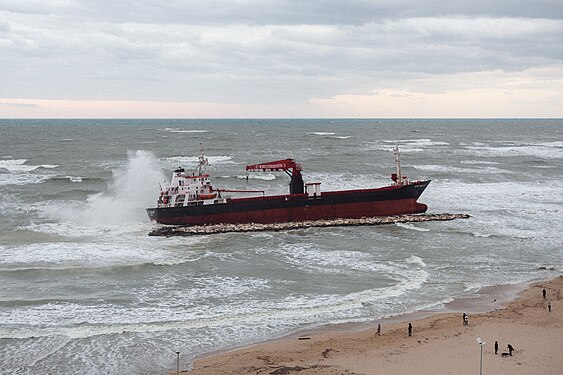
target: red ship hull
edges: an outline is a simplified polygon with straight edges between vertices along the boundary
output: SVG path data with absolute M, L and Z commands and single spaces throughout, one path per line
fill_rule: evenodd
M 342 218 L 354 218 L 422 213 L 427 211 L 427 206 L 416 201 L 428 185 L 430 180 L 413 182 L 409 185 L 357 190 L 325 192 L 318 196 L 314 196 L 306 194 L 296 194 L 250 198 L 228 199 L 226 203 L 176 207 L 148 208 L 147 212 L 151 220 L 168 225 L 200 225 L 230 223 L 262 223 L 267 224 L 281 222 L 289 222 L 313 220 L 326 220 Z

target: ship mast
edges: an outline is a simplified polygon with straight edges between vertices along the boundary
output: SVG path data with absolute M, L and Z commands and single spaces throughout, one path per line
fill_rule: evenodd
M 396 166 L 397 182 L 400 185 L 404 184 L 403 183 L 403 181 L 400 166 L 400 154 L 398 145 L 396 145 L 393 150 L 395 159 Z
M 198 175 L 201 176 L 203 171 L 203 167 L 207 165 L 208 165 L 208 160 L 204 155 L 204 148 L 202 144 L 200 142 L 200 153 L 198 166 L 196 168 L 198 172 Z

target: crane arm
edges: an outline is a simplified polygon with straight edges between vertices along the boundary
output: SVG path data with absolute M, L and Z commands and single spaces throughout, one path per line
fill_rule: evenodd
M 257 172 L 274 172 L 283 171 L 287 172 L 291 170 L 293 174 L 301 171 L 301 164 L 296 163 L 294 159 L 290 159 L 286 159 L 275 161 L 258 164 L 250 165 L 246 165 L 246 171 Z
M 258 164 L 250 165 L 246 166 L 246 171 L 257 172 L 274 172 L 283 171 L 291 177 L 291 181 L 289 185 L 290 189 L 290 194 L 303 194 L 304 190 L 304 185 L 303 180 L 301 174 L 301 165 L 293 159 L 286 159 L 270 162 Z

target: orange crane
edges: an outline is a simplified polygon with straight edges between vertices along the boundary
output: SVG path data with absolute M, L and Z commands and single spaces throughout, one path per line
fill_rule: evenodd
M 301 173 L 302 169 L 300 164 L 293 159 L 288 158 L 281 160 L 258 164 L 250 165 L 246 166 L 246 171 L 255 172 L 276 172 L 283 171 L 291 177 L 291 180 L 289 184 L 290 194 L 304 194 L 304 184 Z

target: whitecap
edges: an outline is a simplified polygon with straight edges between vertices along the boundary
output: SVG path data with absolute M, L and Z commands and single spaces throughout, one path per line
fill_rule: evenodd
M 176 128 L 166 128 L 162 130 L 167 132 L 174 133 L 207 133 L 210 131 L 206 130 L 202 130 L 194 129 L 188 130 Z
M 417 264 L 421 266 L 422 267 L 426 267 L 426 265 L 422 259 L 423 258 L 421 258 L 417 256 L 413 255 L 411 256 L 405 260 L 408 263 L 413 264 Z
M 47 164 L 37 165 L 27 165 L 27 159 L 8 159 L 6 160 L 0 160 L 0 169 L 5 169 L 13 173 L 16 172 L 30 172 L 40 168 L 50 169 L 57 168 L 58 165 Z
M 543 159 L 558 159 L 563 158 L 563 148 L 556 146 L 547 145 L 544 143 L 535 143 L 533 144 L 510 145 L 504 146 L 467 146 L 465 149 L 457 151 L 457 153 L 474 155 L 482 157 L 502 157 L 525 156 L 531 156 Z
M 429 232 L 430 230 L 430 229 L 418 227 L 410 223 L 396 223 L 397 226 L 407 229 L 409 229 L 422 232 Z
M 475 237 L 488 238 L 494 236 L 491 234 L 486 234 L 478 232 L 471 232 L 471 234 Z
M 330 135 L 334 135 L 337 133 L 331 132 L 307 132 L 307 134 L 312 134 L 322 136 Z
M 466 168 L 449 166 L 443 165 L 413 165 L 412 167 L 415 169 L 427 172 L 452 173 L 458 173 L 462 174 L 471 173 L 497 174 L 503 173 L 504 174 L 514 174 L 514 172 L 499 168 L 490 166 L 488 167 Z
M 50 178 L 50 176 L 36 175 L 24 173 L 24 174 L 0 174 L 0 186 L 11 185 L 22 185 L 37 184 L 42 183 Z
M 162 159 L 163 161 L 181 165 L 197 165 L 199 162 L 199 157 L 189 156 L 175 156 L 171 157 Z M 210 164 L 233 164 L 232 156 L 220 155 L 215 156 L 206 156 Z
M 82 183 L 84 178 L 80 176 L 65 176 L 64 178 L 69 180 L 71 182 L 76 183 Z
M 460 161 L 461 164 L 480 165 L 498 165 L 502 163 L 492 161 L 476 160 L 464 160 Z
M 259 180 L 272 181 L 276 179 L 276 176 L 272 174 L 251 174 L 247 175 L 243 175 L 235 176 L 239 179 L 254 179 Z
M 446 146 L 451 145 L 447 142 L 439 141 L 434 141 L 427 138 L 421 139 L 409 139 L 387 140 L 383 140 L 384 143 L 398 144 L 401 149 L 405 145 L 406 147 L 410 147 L 414 145 L 422 147 L 423 146 Z

